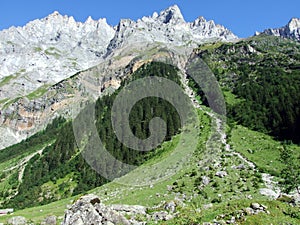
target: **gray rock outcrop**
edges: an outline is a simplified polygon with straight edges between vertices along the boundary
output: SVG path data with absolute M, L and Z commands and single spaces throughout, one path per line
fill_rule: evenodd
M 41 225 L 56 225 L 57 223 L 57 217 L 55 216 L 49 216 L 45 218 L 43 222 L 41 222 Z
M 176 216 L 176 208 L 177 204 L 173 201 L 168 202 L 156 207 L 150 208 L 151 214 L 147 213 L 147 208 L 143 206 L 137 205 L 104 205 L 98 196 L 91 194 L 82 197 L 71 206 L 65 213 L 64 219 L 61 225 L 90 225 L 95 224 L 99 225 L 104 224 L 120 224 L 127 225 L 131 224 L 138 225 L 143 225 L 150 221 L 166 221 L 171 219 Z
M 27 222 L 26 218 L 21 216 L 15 216 L 17 217 L 13 217 L 8 220 L 7 223 L 11 225 L 25 225 Z
M 90 194 L 86 196 L 82 197 L 69 208 L 66 212 L 62 225 L 74 225 L 74 224 L 78 225 L 107 224 L 122 224 L 126 225 L 133 224 L 144 224 L 133 219 L 128 219 L 124 216 L 130 217 L 134 217 L 136 215 L 146 215 L 146 208 L 142 206 L 117 205 L 107 206 L 102 204 L 98 196 Z

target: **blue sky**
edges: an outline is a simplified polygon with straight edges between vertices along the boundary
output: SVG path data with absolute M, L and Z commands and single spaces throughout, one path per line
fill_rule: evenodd
M 78 21 L 85 21 L 89 14 L 94 19 L 107 18 L 108 23 L 115 26 L 121 18 L 130 18 L 135 20 L 145 15 L 151 15 L 155 11 L 159 12 L 171 5 L 177 4 L 181 9 L 186 21 L 192 21 L 199 16 L 203 16 L 207 19 L 212 19 L 228 28 L 241 37 L 247 37 L 252 35 L 256 31 L 261 31 L 267 28 L 279 27 L 285 25 L 293 17 L 300 17 L 300 0 L 287 0 L 283 1 L 277 0 L 253 0 L 249 1 L 245 0 L 208 0 L 204 1 L 200 0 L 139 0 L 107 1 L 93 0 L 11 0 L 9 1 L 1 1 L 0 6 L 0 30 L 13 26 L 23 26 L 28 22 L 35 19 L 44 17 L 56 10 L 65 15 L 73 16 Z

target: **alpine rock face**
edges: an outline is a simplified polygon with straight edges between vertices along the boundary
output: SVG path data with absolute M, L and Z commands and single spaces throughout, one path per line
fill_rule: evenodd
M 89 68 L 97 64 L 102 60 L 101 56 L 105 54 L 107 46 L 115 34 L 115 30 L 107 24 L 105 19 L 95 21 L 90 18 L 84 23 L 75 22 L 74 18 L 60 15 L 57 11 L 41 20 L 35 20 L 22 27 L 12 27 L 6 30 L 0 31 L 0 136 L 0 149 L 18 142 L 43 128 L 47 123 L 51 121 L 52 117 L 56 117 L 57 106 L 62 104 L 61 100 L 65 99 L 64 95 L 57 92 L 57 87 L 52 88 L 52 86 L 78 72 Z M 48 95 L 51 89 L 58 93 Z M 47 94 L 46 98 L 43 94 Z
M 63 16 L 56 12 L 42 19 L 29 22 L 25 27 L 12 27 L 0 32 L 0 137 L 0 149 L 16 143 L 42 129 L 55 117 L 59 114 L 70 117 L 69 109 L 76 104 L 82 103 L 90 98 L 95 99 L 101 95 L 101 90 L 108 87 L 118 87 L 121 77 L 127 74 L 124 70 L 133 58 L 133 46 L 142 52 L 148 46 L 157 45 L 168 48 L 177 47 L 183 47 L 191 50 L 199 44 L 206 42 L 221 41 L 230 41 L 238 38 L 233 33 L 224 27 L 200 17 L 193 22 L 185 22 L 179 8 L 175 5 L 159 13 L 155 13 L 151 16 L 142 18 L 136 21 L 125 19 L 121 20 L 117 26 L 113 27 L 107 24 L 104 18 L 96 21 L 89 17 L 84 23 L 76 22 L 73 17 Z
M 44 85 L 51 85 L 59 82 L 64 79 L 69 77 L 77 72 L 91 67 L 99 62 L 115 32 L 113 28 L 107 24 L 105 18 L 95 22 L 89 17 L 85 23 L 75 22 L 74 18 L 60 15 L 57 11 L 43 19 L 30 22 L 24 27 L 13 27 L 0 33 L 0 78 L 2 81 L 0 96 L 1 100 L 8 98 L 12 99 L 24 94 L 28 94 L 40 87 Z
M 276 36 L 286 38 L 292 39 L 298 41 L 300 41 L 300 19 L 298 18 L 292 18 L 286 26 L 280 28 L 272 29 L 267 29 L 264 31 L 262 33 L 263 34 Z M 262 34 L 258 32 L 255 35 Z
M 133 44 L 137 45 L 142 44 L 142 45 L 154 43 L 158 43 L 176 46 L 186 46 L 190 44 L 197 44 L 205 42 L 210 42 L 218 40 L 221 41 L 229 41 L 238 38 L 231 31 L 220 25 L 215 24 L 214 21 L 207 21 L 202 17 L 197 18 L 194 22 L 185 22 L 183 17 L 179 8 L 175 5 L 163 11 L 159 14 L 155 12 L 151 17 L 144 17 L 136 21 L 136 22 L 129 19 L 121 20 L 116 29 L 116 33 L 114 37 L 111 41 L 108 47 L 108 53 L 112 52 L 117 48 L 128 45 Z

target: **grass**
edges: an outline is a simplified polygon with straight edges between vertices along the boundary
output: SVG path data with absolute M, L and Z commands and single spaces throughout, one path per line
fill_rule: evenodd
M 0 104 L 6 103 L 9 99 L 10 98 L 5 98 L 1 100 L 0 99 Z
M 3 109 L 5 109 L 12 104 L 17 102 L 21 97 L 17 97 L 17 98 L 9 100 L 10 101 L 6 101 L 2 108 Z
M 56 199 L 61 199 L 72 196 L 71 195 L 71 190 L 73 190 L 75 189 L 77 185 L 76 181 L 73 181 L 74 173 L 70 173 L 63 178 L 61 178 L 55 181 L 55 183 L 51 181 L 45 183 L 41 186 L 41 190 L 42 196 L 46 196 L 50 194 L 47 193 L 51 193 L 51 197 L 55 198 Z
M 216 216 L 239 208 L 248 207 L 253 202 L 263 202 L 267 201 L 267 197 L 261 196 L 258 192 L 258 187 L 254 185 L 257 177 L 255 172 L 251 170 L 239 171 L 232 168 L 233 165 L 238 165 L 243 162 L 237 157 L 224 158 L 221 161 L 221 166 L 226 168 L 228 176 L 222 179 L 218 178 L 214 175 L 218 168 L 213 169 L 213 166 L 207 171 L 197 167 L 195 163 L 201 155 L 194 155 L 193 161 L 173 176 L 164 181 L 148 187 L 133 187 L 123 186 L 115 182 L 107 184 L 92 192 L 98 194 L 108 204 L 139 204 L 149 206 L 154 206 L 159 204 L 163 201 L 167 201 L 174 200 L 178 194 L 184 193 L 188 199 L 198 193 L 195 184 L 196 179 L 204 175 L 211 177 L 213 181 L 193 198 L 190 202 L 188 201 L 186 207 L 180 209 L 180 217 L 168 222 L 161 222 L 161 224 L 190 224 L 198 222 L 205 222 L 212 221 Z M 277 220 L 287 219 L 287 221 L 297 221 L 284 215 L 282 211 L 278 210 L 270 215 L 262 215 L 252 216 L 250 220 L 259 221 L 261 225 L 267 216 L 269 220 L 274 220 L 273 215 L 279 214 Z M 220 202 L 214 202 L 212 209 L 203 210 L 202 208 L 203 204 L 212 203 L 220 193 L 222 195 Z M 207 129 L 199 139 L 199 143 L 205 143 L 208 132 Z M 172 187 L 173 191 L 168 191 L 168 186 Z M 246 199 L 250 194 L 253 199 Z M 201 212 L 194 210 L 198 208 L 202 209 Z M 230 201 L 231 207 L 226 206 Z M 273 204 L 282 204 L 276 202 Z M 262 186 L 261 182 L 258 186 Z M 201 122 L 205 124 L 202 119 Z
M 208 50 L 208 51 L 211 50 L 218 48 L 224 44 L 223 42 L 218 42 L 214 43 L 204 44 L 200 46 L 199 46 L 197 50 L 203 51 Z
M 55 47 L 51 47 L 49 48 L 44 51 L 45 53 L 46 54 L 52 56 L 53 56 L 57 59 L 59 59 L 61 55 L 61 51 L 55 48 Z
M 12 80 L 16 78 L 16 76 L 14 75 L 10 75 L 5 77 L 1 80 L 0 85 L 0 87 L 6 85 L 7 84 Z
M 198 141 L 205 142 L 208 133 L 201 135 L 199 139 L 195 138 L 198 134 L 191 132 L 187 132 L 187 134 L 182 136 L 176 136 L 170 141 L 163 144 L 161 148 L 157 150 L 157 155 L 152 158 L 144 164 L 132 171 L 128 174 L 116 180 L 93 191 L 91 191 L 108 200 L 104 201 L 108 203 L 129 204 L 136 204 L 145 205 L 150 207 L 158 204 L 163 200 L 174 199 L 174 195 L 168 191 L 167 186 L 172 186 L 173 183 L 183 177 L 189 171 L 191 171 L 196 164 L 195 152 L 191 152 L 191 145 L 196 141 L 196 146 Z M 200 118 L 200 122 L 202 125 L 209 124 L 209 119 L 201 113 Z M 168 174 L 168 169 L 172 169 L 172 165 L 179 168 L 176 173 L 172 173 Z M 145 183 L 147 185 L 138 185 L 141 183 Z M 181 162 L 182 159 L 186 160 L 185 162 Z
M 164 194 L 168 194 L 167 185 L 172 185 L 174 179 L 180 175 L 177 175 L 162 182 L 158 183 L 153 186 L 141 187 L 132 187 L 116 183 L 112 183 L 96 190 L 94 190 L 91 192 L 103 197 L 105 204 L 118 204 L 139 205 L 143 205 L 148 207 L 152 207 L 162 202 L 162 197 Z M 174 195 L 168 195 L 165 197 L 163 197 L 164 200 L 167 201 L 174 199 Z
M 42 50 L 42 48 L 40 47 L 35 47 L 34 50 L 36 52 L 41 52 Z
M 271 214 L 261 213 L 256 215 L 246 216 L 246 220 L 238 221 L 238 224 L 283 224 L 285 223 L 296 224 L 300 223 L 297 212 L 298 208 L 294 208 L 283 202 L 268 199 L 258 193 L 258 189 L 264 184 L 260 183 L 255 187 L 255 180 L 257 180 L 257 173 L 251 170 L 237 170 L 232 167 L 243 162 L 237 157 L 233 156 L 229 157 L 224 157 L 227 153 L 223 151 L 220 152 L 220 156 L 215 156 L 221 166 L 214 166 L 213 161 L 209 166 L 208 170 L 198 166 L 197 162 L 201 159 L 210 130 L 210 119 L 201 112 L 199 113 L 200 123 L 205 127 L 200 130 L 201 134 L 197 137 L 198 146 L 195 152 L 193 152 L 191 160 L 173 175 L 153 184 L 142 186 L 131 184 L 139 180 L 150 179 L 154 166 L 172 156 L 169 162 L 173 163 L 172 157 L 177 161 L 182 155 L 173 154 L 179 145 L 181 152 L 186 152 L 185 148 L 189 149 L 191 147 L 186 143 L 190 143 L 195 137 L 193 133 L 187 133 L 182 143 L 179 136 L 175 136 L 171 141 L 163 143 L 161 147 L 155 151 L 157 155 L 147 162 L 125 176 L 88 192 L 98 195 L 103 203 L 108 204 L 118 204 L 141 205 L 152 207 L 175 199 L 183 194 L 186 196 L 185 207 L 178 206 L 179 216 L 172 220 L 159 222 L 159 224 L 195 224 L 213 221 L 219 215 L 224 214 L 226 218 L 237 213 L 238 211 L 250 206 L 251 203 L 256 202 L 267 206 Z M 277 158 L 281 143 L 274 140 L 270 137 L 261 133 L 252 131 L 241 126 L 237 126 L 231 131 L 230 138 L 230 144 L 237 150 L 254 162 L 258 167 L 270 172 L 277 173 L 282 166 Z M 51 214 L 59 217 L 61 222 L 65 209 L 81 196 L 74 197 L 65 199 L 47 205 L 18 211 L 9 216 L 0 217 L 0 222 L 5 222 L 12 216 L 23 216 L 37 224 Z M 197 189 L 196 181 L 204 175 L 211 178 L 211 182 L 201 190 Z M 219 178 L 215 176 L 216 171 L 220 170 L 221 168 L 225 169 L 229 175 L 224 178 Z M 203 205 L 213 202 L 212 208 L 204 209 Z M 67 182 L 67 177 L 57 183 L 62 183 Z M 161 174 L 161 170 L 156 169 L 156 173 Z M 250 194 L 253 199 L 247 199 Z M 220 201 L 215 202 L 218 197 Z M 274 154 L 273 149 L 277 149 Z
M 167 222 L 162 222 L 159 224 L 191 224 L 186 222 L 190 222 L 192 221 L 196 223 L 210 222 L 214 220 L 218 215 L 224 215 L 226 220 L 231 219 L 232 214 L 235 216 L 239 214 L 238 210 L 242 210 L 250 206 L 254 201 L 249 199 L 247 200 L 237 200 L 216 205 L 209 209 L 197 213 L 190 207 L 189 211 L 185 210 L 186 215 L 188 213 L 190 214 L 184 218 L 184 213 L 179 217 Z M 259 213 L 255 215 L 248 215 L 243 219 L 237 220 L 237 224 L 244 225 L 253 225 L 264 224 L 268 225 L 275 224 L 299 224 L 300 220 L 297 218 L 293 218 L 285 213 L 292 210 L 297 212 L 297 208 L 296 210 L 284 203 L 275 200 L 271 201 L 267 200 L 256 200 L 257 203 L 262 204 L 268 207 L 270 214 L 264 213 Z
M 12 196 L 16 191 L 20 183 L 18 179 L 18 177 L 21 166 L 17 166 L 24 158 L 44 148 L 48 145 L 52 143 L 53 143 L 53 141 L 42 144 L 40 144 L 29 147 L 26 151 L 21 153 L 17 155 L 12 158 L 11 155 L 7 156 L 2 156 L 0 164 L 0 178 L 1 176 L 0 183 L 0 205 L 1 207 L 1 203 L 9 196 Z
M 67 209 L 67 206 L 72 204 L 74 200 L 75 199 L 79 197 L 77 196 L 61 200 L 47 205 L 36 207 L 30 208 L 15 212 L 13 214 L 0 217 L 0 223 L 6 223 L 9 218 L 16 216 L 22 216 L 36 224 L 40 223 L 40 222 L 48 216 L 53 215 L 59 217 L 59 221 L 61 221 L 65 210 Z
M 0 81 L 0 87 L 5 85 L 11 82 L 11 80 L 15 79 L 16 78 L 22 73 L 26 72 L 26 71 L 25 69 L 21 69 L 20 71 L 5 77 Z
M 48 216 L 53 215 L 57 216 L 59 219 L 59 221 L 61 221 L 65 211 L 68 207 L 70 205 L 74 202 L 74 200 L 79 198 L 79 196 L 74 196 L 72 197 L 63 199 L 46 205 L 35 207 L 29 208 L 22 210 L 17 211 L 12 214 L 4 216 L 0 216 L 0 223 L 6 223 L 9 218 L 17 216 L 22 216 L 26 218 L 27 220 L 31 221 L 35 224 L 38 224 L 44 219 Z M 69 178 L 71 175 L 58 180 L 56 184 L 56 185 L 48 183 L 44 186 L 45 190 L 49 187 L 53 188 L 57 187 L 61 184 L 67 184 L 73 186 L 77 184 L 71 183 Z
M 48 85 L 44 85 L 40 87 L 36 90 L 32 92 L 26 96 L 29 100 L 32 100 L 38 98 L 42 96 L 46 93 L 47 93 L 49 85 L 48 87 Z
M 179 136 L 175 137 L 170 141 L 162 144 L 161 148 L 157 150 L 160 157 L 155 157 L 150 160 L 144 165 L 131 172 L 126 176 L 107 184 L 90 191 L 88 193 L 94 193 L 100 196 L 100 199 L 107 204 L 117 203 L 128 204 L 136 204 L 145 205 L 150 207 L 158 204 L 163 200 L 174 199 L 174 195 L 169 193 L 168 193 L 167 186 L 172 184 L 190 170 L 190 164 L 185 167 L 177 173 L 164 179 L 156 183 L 149 189 L 149 185 L 143 186 L 138 186 L 126 185 L 125 183 L 135 182 L 137 179 L 147 177 L 149 178 L 149 174 L 153 175 L 153 165 L 158 163 L 167 159 L 171 162 L 180 160 L 183 155 L 177 154 L 172 154 L 175 152 L 187 152 L 190 148 L 187 143 L 197 141 L 205 142 L 208 134 L 200 136 L 199 140 L 197 140 L 192 132 L 187 132 L 187 135 L 180 139 Z M 79 195 L 75 197 L 64 199 L 51 204 L 17 211 L 12 215 L 0 217 L 0 222 L 5 223 L 9 217 L 16 216 L 23 216 L 29 220 L 31 220 L 36 224 L 49 215 L 63 216 L 66 208 L 74 199 L 78 199 Z M 209 118 L 201 113 L 200 120 L 202 125 L 209 124 Z M 162 172 L 158 170 L 154 170 L 154 174 Z M 61 183 L 65 182 L 67 179 L 62 179 Z M 166 198 L 164 194 L 170 194 Z M 49 182 L 48 186 L 53 187 Z M 191 165 L 196 165 L 193 162 Z M 210 131 L 209 127 L 207 130 Z M 177 148 L 179 145 L 180 149 Z
M 238 104 L 242 102 L 243 100 L 239 98 L 235 97 L 237 96 L 235 95 L 230 91 L 223 91 L 224 96 L 225 100 L 228 105 L 233 106 Z
M 270 173 L 272 175 L 279 176 L 280 171 L 282 170 L 284 165 L 279 161 L 280 155 L 280 151 L 283 147 L 282 142 L 276 141 L 270 136 L 254 131 L 248 129 L 242 126 L 236 126 L 231 133 L 231 144 L 234 149 L 239 152 L 251 161 L 255 163 L 258 168 L 263 172 Z M 292 146 L 300 153 L 300 146 Z

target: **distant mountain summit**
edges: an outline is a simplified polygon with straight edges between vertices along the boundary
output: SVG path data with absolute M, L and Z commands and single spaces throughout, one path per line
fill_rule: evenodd
M 164 23 L 176 24 L 181 23 L 185 23 L 185 21 L 178 6 L 176 5 L 174 5 L 161 12 L 159 16 L 156 16 L 158 15 L 154 13 L 153 18 L 157 18 L 159 20 Z
M 177 5 L 174 5 L 159 13 L 154 12 L 152 16 L 142 18 L 136 21 L 136 22 L 129 19 L 121 20 L 116 29 L 116 33 L 114 37 L 111 41 L 108 47 L 109 52 L 113 51 L 116 48 L 121 47 L 127 44 L 146 43 L 152 43 L 157 42 L 171 45 L 182 46 L 193 43 L 199 44 L 205 42 L 210 42 L 218 40 L 221 41 L 229 41 L 237 38 L 237 36 L 223 26 L 216 24 L 212 21 L 207 21 L 202 17 L 200 17 L 193 22 L 185 22 L 180 10 Z
M 267 29 L 261 33 L 257 32 L 256 35 L 260 34 L 264 34 L 276 36 L 292 39 L 300 42 L 300 19 L 298 18 L 292 18 L 287 25 L 280 28 L 271 29 Z

